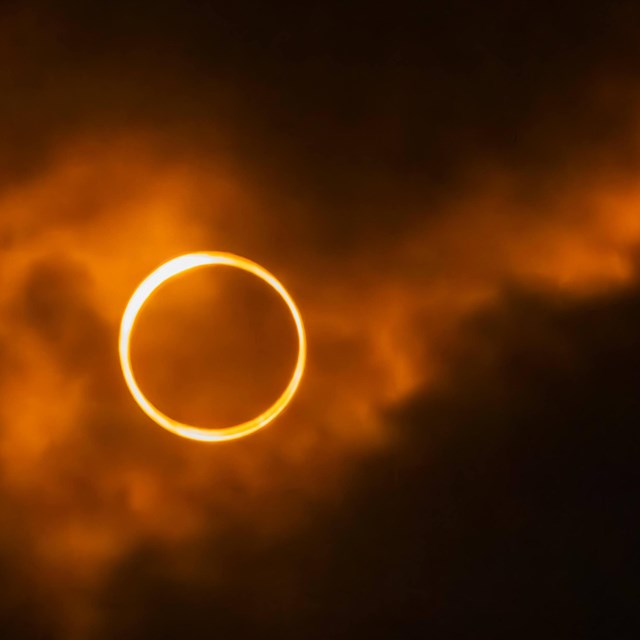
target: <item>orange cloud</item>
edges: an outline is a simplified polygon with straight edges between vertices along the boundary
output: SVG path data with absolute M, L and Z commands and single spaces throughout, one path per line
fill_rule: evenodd
M 314 241 L 300 228 L 300 247 L 289 254 L 262 233 L 281 219 L 246 176 L 236 177 L 231 168 L 199 157 L 165 157 L 151 138 L 129 136 L 116 139 L 94 138 L 61 147 L 39 174 L 0 189 L 0 235 L 2 239 L 0 303 L 3 368 L 0 379 L 2 487 L 16 508 L 16 530 L 28 540 L 23 553 L 38 560 L 34 582 L 57 586 L 52 594 L 69 620 L 78 620 L 77 607 L 90 607 L 92 594 L 120 557 L 147 540 L 175 546 L 244 522 L 267 536 L 303 521 L 305 502 L 335 500 L 353 461 L 394 436 L 384 417 L 388 409 L 422 387 L 437 382 L 440 366 L 465 319 L 498 299 L 504 286 L 520 285 L 564 290 L 571 295 L 595 295 L 633 282 L 640 225 L 636 210 L 640 194 L 632 179 L 625 183 L 594 179 L 587 188 L 571 185 L 532 207 L 514 196 L 515 175 L 462 194 L 387 243 L 354 246 L 348 257 L 328 256 L 304 244 Z M 278 424 L 241 443 L 210 447 L 179 441 L 148 422 L 129 397 L 118 370 L 116 343 L 120 315 L 133 289 L 148 272 L 172 256 L 199 249 L 230 250 L 258 260 L 279 276 L 300 304 L 309 335 L 309 367 L 298 399 Z M 86 590 L 86 601 L 76 597 L 79 584 Z

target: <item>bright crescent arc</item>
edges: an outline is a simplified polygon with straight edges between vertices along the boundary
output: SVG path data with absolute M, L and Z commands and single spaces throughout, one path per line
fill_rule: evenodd
M 119 339 L 119 352 L 122 371 L 127 385 L 133 397 L 142 410 L 157 424 L 177 435 L 194 440 L 206 442 L 224 441 L 239 438 L 261 429 L 277 417 L 286 407 L 297 390 L 304 370 L 306 358 L 306 337 L 301 315 L 293 300 L 282 284 L 269 272 L 261 266 L 245 258 L 224 252 L 200 252 L 182 255 L 163 264 L 142 281 L 133 294 L 127 305 L 122 318 Z M 294 371 L 288 385 L 278 399 L 265 411 L 256 417 L 234 426 L 216 429 L 208 429 L 182 423 L 171 418 L 155 407 L 144 395 L 139 387 L 133 374 L 130 355 L 130 343 L 133 327 L 140 311 L 152 294 L 165 282 L 177 275 L 200 267 L 222 265 L 237 268 L 255 275 L 268 284 L 279 294 L 286 304 L 295 322 L 298 339 L 298 355 Z

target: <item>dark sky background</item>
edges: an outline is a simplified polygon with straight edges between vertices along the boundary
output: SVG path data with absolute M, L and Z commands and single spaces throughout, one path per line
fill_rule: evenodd
M 153 640 L 202 638 L 536 638 L 625 640 L 637 609 L 637 508 L 640 402 L 640 7 L 634 2 L 373 2 L 112 2 L 6 2 L 0 10 L 0 638 L 27 640 Z M 309 363 L 299 393 L 282 418 L 249 438 L 213 446 L 181 440 L 151 423 L 130 398 L 120 373 L 116 347 L 120 316 L 137 283 L 163 261 L 195 249 L 231 251 L 258 261 L 279 277 L 299 304 L 308 331 Z M 175 281 L 141 319 L 137 357 L 143 388 L 171 415 L 218 425 L 257 414 L 284 383 L 295 355 L 291 327 L 278 301 L 254 282 L 218 272 Z

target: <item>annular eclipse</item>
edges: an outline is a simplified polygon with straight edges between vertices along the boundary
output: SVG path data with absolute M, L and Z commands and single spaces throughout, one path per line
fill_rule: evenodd
M 161 265 L 142 281 L 131 297 L 125 309 L 121 322 L 119 338 L 119 353 L 122 372 L 127 385 L 135 401 L 148 417 L 162 427 L 179 436 L 193 440 L 204 442 L 217 442 L 240 438 L 259 430 L 274 420 L 287 407 L 299 386 L 304 370 L 306 358 L 306 340 L 303 322 L 299 311 L 292 297 L 276 277 L 260 265 L 250 260 L 233 254 L 221 252 L 197 252 L 179 256 Z M 130 352 L 131 335 L 139 313 L 149 299 L 156 293 L 163 283 L 178 275 L 196 269 L 210 266 L 226 266 L 236 268 L 258 277 L 275 290 L 286 304 L 295 324 L 297 334 L 298 350 L 296 363 L 293 372 L 285 389 L 272 405 L 259 415 L 249 420 L 229 427 L 213 429 L 179 422 L 164 413 L 150 402 L 140 388 L 132 368 Z

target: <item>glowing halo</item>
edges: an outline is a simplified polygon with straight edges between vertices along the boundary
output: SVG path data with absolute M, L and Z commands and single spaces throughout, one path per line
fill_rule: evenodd
M 261 266 L 245 258 L 228 253 L 218 252 L 200 252 L 181 255 L 163 264 L 142 281 L 131 297 L 125 309 L 120 326 L 119 345 L 120 362 L 125 381 L 133 397 L 142 410 L 157 424 L 177 435 L 194 440 L 209 442 L 228 440 L 243 437 L 265 426 L 277 417 L 289 403 L 298 387 L 303 373 L 306 357 L 306 338 L 301 316 L 293 300 L 282 284 L 269 272 Z M 164 283 L 174 276 L 196 268 L 214 265 L 223 265 L 237 268 L 255 275 L 268 284 L 280 295 L 286 304 L 296 325 L 298 340 L 298 357 L 291 379 L 280 397 L 266 410 L 257 417 L 231 427 L 215 429 L 203 428 L 179 422 L 162 413 L 144 396 L 137 383 L 133 374 L 130 356 L 130 343 L 133 326 L 140 311 L 152 294 Z

